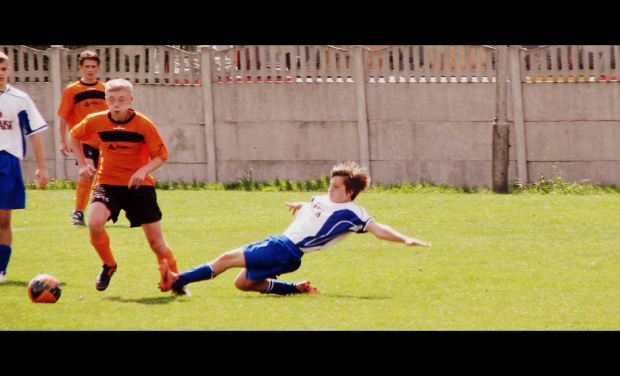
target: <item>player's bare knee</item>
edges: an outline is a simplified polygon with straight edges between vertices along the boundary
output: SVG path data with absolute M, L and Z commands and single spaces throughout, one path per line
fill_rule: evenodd
M 0 230 L 5 230 L 10 229 L 11 222 L 11 218 L 10 211 L 6 210 L 0 210 Z
M 240 290 L 243 291 L 253 291 L 256 283 L 256 281 L 246 279 L 246 269 L 242 269 L 236 277 L 234 283 L 235 287 Z
M 167 253 L 169 249 L 164 240 L 162 239 L 147 239 L 149 243 L 150 248 L 157 254 L 162 256 L 166 254 Z
M 254 287 L 255 283 L 254 281 L 246 280 L 244 276 L 238 275 L 234 282 L 236 288 L 240 290 L 245 292 L 250 291 L 254 291 Z
M 105 223 L 100 223 L 97 221 L 89 221 L 88 223 L 88 227 L 90 234 L 96 236 L 100 235 L 103 231 L 105 227 Z
M 247 283 L 246 283 L 238 278 L 236 278 L 234 282 L 235 287 L 238 289 L 242 291 L 248 291 L 248 288 Z

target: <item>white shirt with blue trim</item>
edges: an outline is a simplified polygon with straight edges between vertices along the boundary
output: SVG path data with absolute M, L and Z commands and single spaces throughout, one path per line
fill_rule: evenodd
M 367 226 L 373 219 L 368 214 L 364 208 L 352 202 L 336 203 L 330 201 L 328 195 L 314 196 L 311 202 L 303 204 L 297 213 L 295 219 L 282 235 L 287 237 L 305 253 L 327 248 L 336 244 L 352 233 L 365 233 Z
M 6 91 L 0 91 L 0 151 L 5 151 L 22 160 L 26 154 L 26 137 L 44 130 L 48 127 L 46 122 L 40 113 L 30 96 L 24 92 L 7 84 Z

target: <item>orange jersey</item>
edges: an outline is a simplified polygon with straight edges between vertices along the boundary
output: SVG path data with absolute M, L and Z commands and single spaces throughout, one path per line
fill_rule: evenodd
M 155 125 L 145 115 L 130 109 L 131 117 L 122 123 L 111 119 L 109 110 L 89 115 L 82 121 L 72 128 L 70 132 L 71 136 L 83 142 L 92 139 L 99 139 L 98 146 L 100 150 L 100 160 L 95 184 L 103 184 L 127 186 L 132 175 L 140 168 L 148 163 L 149 159 L 159 157 L 163 160 L 168 160 L 168 151 Z M 155 180 L 152 176 L 147 174 L 142 185 L 155 186 Z
M 105 84 L 99 80 L 94 84 L 86 84 L 81 81 L 77 81 L 68 85 L 64 91 L 61 100 L 57 113 L 60 116 L 66 119 L 70 130 L 88 115 L 92 113 L 100 112 L 109 109 L 105 99 Z M 85 142 L 92 146 L 96 146 L 91 142 Z

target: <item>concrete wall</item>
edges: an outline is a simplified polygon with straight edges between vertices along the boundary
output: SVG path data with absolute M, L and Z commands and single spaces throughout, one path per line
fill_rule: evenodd
M 135 83 L 135 109 L 144 113 L 156 123 L 170 150 L 170 160 L 154 174 L 159 180 L 193 182 L 214 180 L 225 182 L 252 177 L 256 182 L 276 179 L 312 179 L 327 175 L 335 161 L 356 160 L 369 166 L 374 182 L 387 183 L 424 181 L 469 186 L 489 186 L 492 180 L 492 129 L 498 106 L 495 73 L 496 50 L 486 46 L 390 46 L 371 50 L 357 46 L 346 50 L 327 46 L 241 46 L 221 51 L 204 46 L 195 54 L 165 46 L 91 46 L 124 62 L 136 56 L 154 65 L 138 73 L 115 68 L 102 73 L 102 79 L 125 77 Z M 614 60 L 618 53 L 617 46 L 550 46 L 528 51 L 511 47 L 508 79 L 507 119 L 510 124 L 509 177 L 530 181 L 559 172 L 568 181 L 587 179 L 596 184 L 620 184 L 620 92 Z M 11 84 L 30 93 L 52 129 L 44 134 L 50 176 L 75 180 L 78 173 L 74 158 L 65 158 L 58 152 L 57 119 L 55 112 L 63 87 L 79 76 L 60 62 L 81 53 L 56 47 L 44 52 L 34 51 L 22 46 L 0 46 L 6 51 L 50 55 L 51 69 L 28 82 L 32 69 L 18 69 Z M 31 152 L 23 163 L 25 178 L 34 179 L 34 156 Z M 595 64 L 576 66 L 576 52 L 597 57 Z

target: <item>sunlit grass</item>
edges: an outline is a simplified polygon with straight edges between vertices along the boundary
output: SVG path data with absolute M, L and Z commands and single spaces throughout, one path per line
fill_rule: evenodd
M 620 195 L 612 191 L 582 194 L 548 194 L 538 191 L 501 195 L 484 190 L 437 192 L 430 188 L 415 193 L 396 189 L 376 189 L 361 194 L 357 200 L 375 219 L 402 232 L 433 243 L 432 248 L 410 247 L 377 239 L 371 234 L 353 235 L 334 247 L 305 255 L 300 270 L 280 278 L 287 281 L 309 280 L 324 292 L 319 296 L 300 295 L 283 297 L 240 292 L 232 285 L 238 270 L 230 270 L 213 280 L 189 285 L 194 296 L 177 298 L 157 290 L 159 276 L 156 261 L 140 229 L 131 229 L 122 214 L 118 223 L 107 225 L 119 268 L 106 292 L 95 291 L 94 282 L 102 264 L 89 242 L 87 228 L 69 225 L 74 193 L 71 189 L 27 190 L 28 209 L 13 211 L 14 250 L 6 283 L 0 285 L 0 330 L 380 330 L 620 330 L 619 269 Z M 217 189 L 158 189 L 158 198 L 164 214 L 162 222 L 165 238 L 177 257 L 181 271 L 211 260 L 220 253 L 283 231 L 293 219 L 283 202 L 305 200 L 324 191 L 257 191 Z M 57 304 L 33 304 L 28 298 L 25 285 L 39 273 L 51 273 L 63 282 L 62 296 Z

